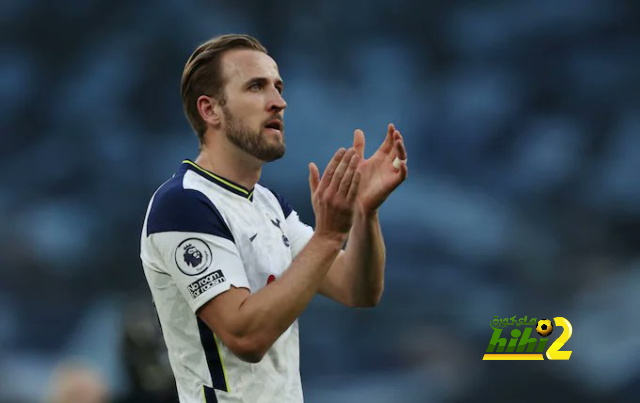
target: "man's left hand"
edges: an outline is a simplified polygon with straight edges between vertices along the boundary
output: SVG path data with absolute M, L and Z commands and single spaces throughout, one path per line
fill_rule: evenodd
M 389 124 L 386 138 L 375 153 L 368 159 L 364 158 L 365 139 L 363 131 L 359 129 L 355 130 L 353 145 L 361 160 L 358 167 L 361 177 L 359 193 L 357 199 L 357 206 L 359 211 L 366 215 L 374 214 L 391 193 L 406 179 L 408 174 L 407 159 L 407 154 L 402 136 L 393 124 Z M 394 166 L 397 157 L 399 161 Z

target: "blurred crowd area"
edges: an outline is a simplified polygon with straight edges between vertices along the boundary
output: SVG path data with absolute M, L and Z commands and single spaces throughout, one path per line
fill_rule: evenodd
M 374 310 L 350 310 L 319 296 L 301 318 L 302 377 L 307 403 L 530 402 L 540 400 L 635 402 L 640 394 L 640 340 L 635 319 L 640 300 L 640 3 L 629 0 L 421 1 L 179 1 L 171 0 L 134 2 L 2 0 L 0 14 L 0 252 L 0 403 L 174 402 L 173 380 L 138 256 L 140 230 L 150 195 L 185 159 L 197 156 L 197 141 L 182 113 L 179 81 L 185 61 L 198 44 L 220 33 L 243 32 L 259 37 L 277 61 L 285 83 L 287 156 L 265 168 L 261 181 L 288 199 L 307 223 L 314 225 L 307 182 L 310 160 L 323 167 L 337 148 L 350 145 L 354 128 L 365 130 L 368 156 L 377 148 L 390 121 L 403 132 L 409 155 L 410 178 L 387 201 L 380 214 L 387 247 L 386 291 L 382 303 Z M 566 317 L 573 325 L 573 336 L 563 349 L 574 351 L 566 362 L 482 362 L 490 336 L 493 316 Z M 93 390 L 81 398 L 68 391 L 74 388 Z

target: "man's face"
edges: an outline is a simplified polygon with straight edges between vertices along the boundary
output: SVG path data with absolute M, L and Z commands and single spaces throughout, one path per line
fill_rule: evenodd
M 268 162 L 281 158 L 285 152 L 283 114 L 287 104 L 282 97 L 283 84 L 279 74 L 277 65 L 271 57 L 261 52 L 243 49 L 227 52 L 222 59 L 222 72 L 226 80 L 225 91 L 225 102 L 222 106 L 223 118 L 222 126 L 228 139 L 239 148 L 249 154 L 263 161 Z

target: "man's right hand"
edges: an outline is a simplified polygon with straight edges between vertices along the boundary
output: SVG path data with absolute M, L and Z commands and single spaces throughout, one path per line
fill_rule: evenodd
M 341 148 L 335 154 L 327 166 L 321 178 L 317 166 L 313 163 L 309 163 L 309 181 L 311 192 L 311 198 L 316 220 L 315 233 L 319 236 L 324 236 L 344 243 L 352 226 L 356 199 L 360 182 L 360 174 L 357 169 L 360 158 L 353 147 L 348 150 Z

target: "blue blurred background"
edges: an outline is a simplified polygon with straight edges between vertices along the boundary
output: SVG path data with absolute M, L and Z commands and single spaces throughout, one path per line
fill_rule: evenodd
M 507 402 L 543 400 L 637 402 L 640 395 L 640 340 L 636 320 L 640 298 L 640 5 L 631 0 L 417 1 L 167 1 L 140 2 L 3 0 L 0 6 L 0 206 L 0 403 L 52 402 L 60 381 L 60 365 L 75 361 L 83 373 L 92 368 L 114 402 L 174 401 L 173 382 L 138 256 L 140 231 L 147 203 L 154 190 L 177 169 L 182 159 L 197 156 L 197 141 L 181 111 L 180 78 L 184 62 L 197 45 L 218 34 L 243 31 L 259 38 L 277 61 L 286 84 L 287 156 L 265 168 L 261 181 L 288 198 L 306 222 L 314 224 L 308 191 L 308 161 L 323 166 L 337 148 L 350 145 L 354 128 L 365 130 L 369 156 L 384 137 L 387 123 L 394 122 L 403 133 L 409 154 L 410 178 L 384 205 L 380 214 L 388 253 L 386 291 L 381 305 L 373 310 L 349 310 L 319 296 L 301 318 L 302 377 L 307 402 Z M 573 324 L 573 336 L 563 349 L 574 351 L 569 362 L 487 362 L 481 360 L 492 333 L 489 323 L 494 316 L 565 317 Z

